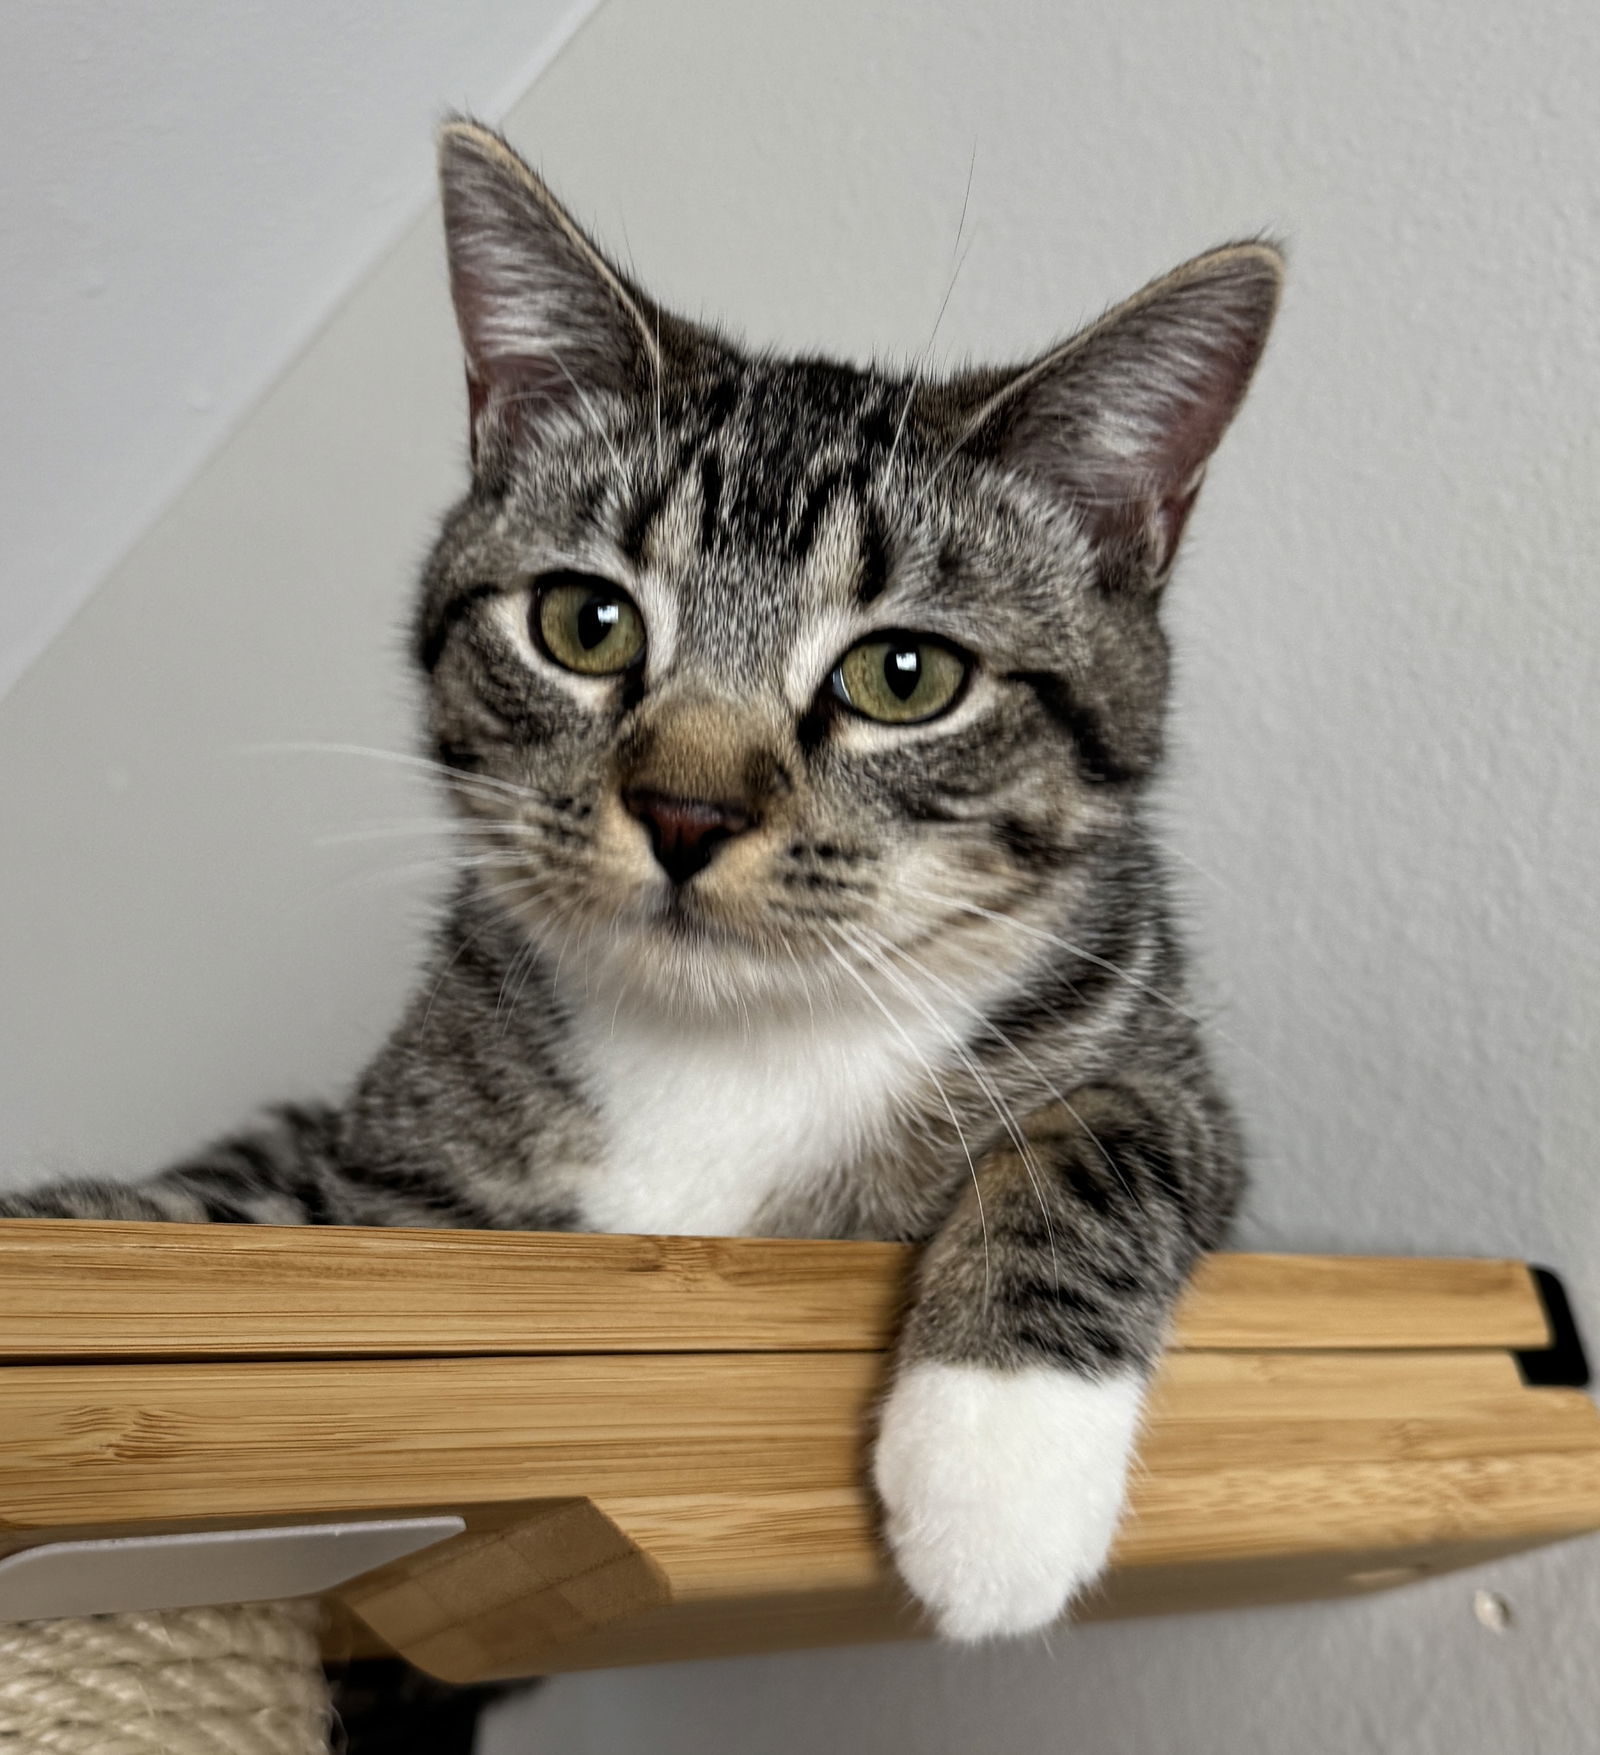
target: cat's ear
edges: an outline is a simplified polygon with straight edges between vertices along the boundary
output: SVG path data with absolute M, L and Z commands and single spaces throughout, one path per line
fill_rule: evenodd
M 566 212 L 537 175 L 498 134 L 471 121 L 452 120 L 439 136 L 440 182 L 453 302 L 465 350 L 474 461 L 502 440 L 536 429 L 540 419 L 562 411 L 582 416 L 595 393 L 638 389 L 658 363 L 653 323 L 641 298 Z
M 1280 294 L 1284 263 L 1279 251 L 1263 243 L 1225 247 L 1195 259 L 1160 279 L 994 391 L 967 423 L 974 437 L 989 427 L 992 445 L 1004 459 L 1073 504 L 1094 542 L 1138 542 L 1150 578 L 1165 578 L 1209 458 L 1241 403 L 1264 347 Z

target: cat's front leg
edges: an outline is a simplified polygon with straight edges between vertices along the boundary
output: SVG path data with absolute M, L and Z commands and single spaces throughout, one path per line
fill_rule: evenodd
M 366 1191 L 350 1182 L 337 1157 L 337 1112 L 323 1106 L 285 1105 L 273 1111 L 257 1126 L 219 1139 L 189 1158 L 136 1184 L 97 1179 L 76 1179 L 0 1194 L 0 1218 L 53 1218 L 122 1221 L 263 1223 L 280 1225 L 388 1222 L 368 1199 L 369 1212 L 356 1205 Z
M 971 1640 L 1028 1633 L 1054 1621 L 1106 1564 L 1121 1511 L 1144 1395 L 1172 1310 L 1199 1247 L 1216 1239 L 1238 1180 L 1230 1132 L 1208 1116 L 1206 1104 L 1188 1089 L 1096 1085 L 1031 1115 L 1022 1128 L 1025 1151 L 1012 1144 L 988 1155 L 962 1202 L 928 1247 L 877 1439 L 874 1472 L 891 1548 L 902 1577 L 949 1637 Z

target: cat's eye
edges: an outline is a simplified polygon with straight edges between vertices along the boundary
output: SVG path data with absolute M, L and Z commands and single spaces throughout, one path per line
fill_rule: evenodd
M 572 572 L 548 574 L 536 582 L 531 621 L 538 643 L 552 660 L 567 669 L 591 676 L 614 675 L 627 669 L 640 659 L 645 649 L 645 626 L 640 612 L 626 592 L 603 578 Z
M 969 660 L 945 642 L 923 634 L 890 632 L 863 641 L 846 653 L 832 677 L 833 692 L 847 705 L 868 719 L 894 724 L 912 724 L 930 720 L 950 708 L 959 696 L 970 670 Z

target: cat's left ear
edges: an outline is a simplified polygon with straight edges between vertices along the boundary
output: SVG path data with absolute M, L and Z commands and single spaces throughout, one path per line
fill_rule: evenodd
M 1013 466 L 1070 502 L 1096 545 L 1137 543 L 1147 576 L 1159 583 L 1169 570 L 1209 458 L 1239 407 L 1262 353 L 1280 295 L 1284 265 L 1280 252 L 1265 243 L 1246 243 L 1211 251 L 1152 284 L 1065 344 L 992 391 L 967 422 L 968 433 Z
M 536 434 L 541 421 L 561 412 L 583 416 L 596 393 L 639 391 L 659 364 L 656 315 L 562 207 L 537 175 L 498 134 L 474 122 L 447 122 L 439 137 L 440 180 L 452 294 L 466 356 L 474 463 L 480 466 L 508 440 Z

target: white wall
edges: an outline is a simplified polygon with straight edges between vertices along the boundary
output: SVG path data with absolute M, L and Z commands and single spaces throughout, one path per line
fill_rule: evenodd
M 1292 290 L 1256 394 L 1213 471 L 1171 607 L 1183 657 L 1170 836 L 1201 868 L 1186 883 L 1259 1161 L 1248 1240 L 1288 1246 L 1523 1254 L 1563 1270 L 1600 1338 L 1600 1187 L 1589 1164 L 1600 1121 L 1600 824 L 1590 772 L 1600 741 L 1600 599 L 1585 574 L 1600 545 L 1600 215 L 1595 206 L 1600 17 L 1589 4 L 1210 4 L 815 0 L 789 9 L 714 0 L 609 0 L 512 115 L 512 132 L 662 293 L 768 341 L 909 352 L 924 346 L 946 284 L 973 151 L 968 256 L 938 340 L 942 354 L 1025 352 L 1194 249 L 1266 225 L 1290 237 Z M 405 985 L 424 879 L 382 880 L 415 856 L 387 842 L 319 849 L 318 836 L 419 807 L 395 769 L 353 757 L 238 754 L 241 745 L 302 739 L 407 747 L 397 629 L 416 556 L 462 469 L 458 377 L 435 237 L 425 227 L 379 270 L 0 708 L 0 1158 L 17 1168 L 145 1167 L 271 1094 L 336 1088 L 377 1040 Z M 1592 1543 L 1360 1603 L 1085 1630 L 1025 1652 L 857 1651 L 564 1680 L 499 1718 L 490 1751 L 639 1752 L 1200 1755 L 1591 1751 L 1600 1695 L 1590 1652 L 1600 1597 Z M 1517 1619 L 1502 1637 L 1473 1621 L 1472 1588 L 1504 1589 Z
M 0 429 L 0 549 L 7 561 L 0 606 L 0 694 L 17 677 L 333 308 L 424 206 L 432 177 L 428 130 L 446 105 L 496 106 L 518 97 L 593 0 L 408 0 L 403 7 L 328 5 L 325 0 L 6 0 L 0 18 L 5 107 L 0 123 L 0 336 L 0 403 L 11 415 Z

